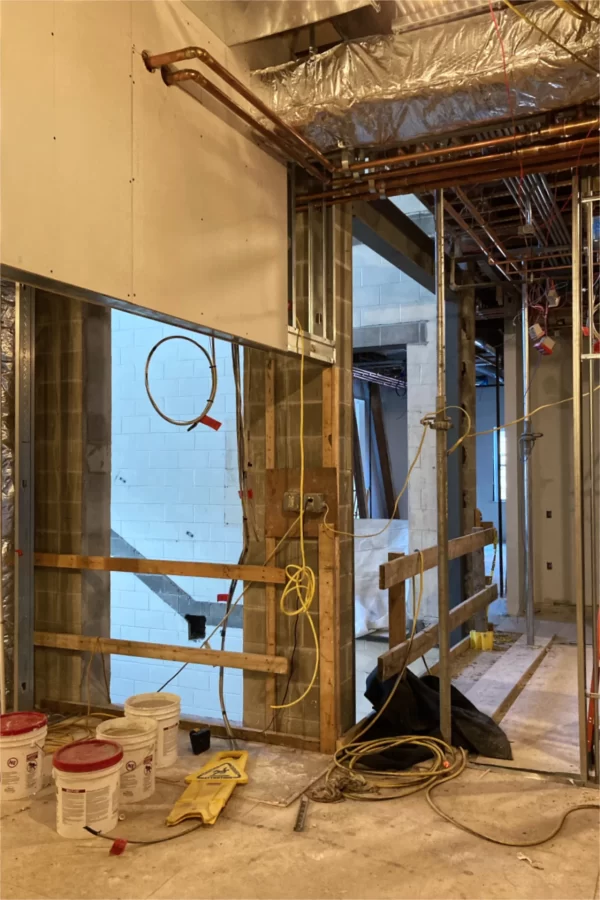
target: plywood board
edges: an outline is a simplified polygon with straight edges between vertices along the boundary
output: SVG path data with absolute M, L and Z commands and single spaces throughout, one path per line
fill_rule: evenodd
M 140 51 L 168 51 L 191 45 L 204 46 L 243 81 L 249 77 L 231 52 L 180 2 L 85 0 L 23 0 L 2 4 L 2 168 L 1 172 L 2 264 L 30 274 L 32 283 L 47 278 L 72 288 L 76 294 L 89 291 L 108 304 L 168 316 L 194 327 L 226 333 L 279 350 L 287 348 L 287 200 L 285 167 L 263 151 L 247 133 L 200 94 L 201 103 L 146 70 Z
M 478 756 L 477 763 L 544 772 L 579 775 L 578 719 L 577 698 L 577 647 L 554 644 L 549 650 L 541 664 L 501 722 L 502 727 L 509 739 L 514 757 L 512 761 L 500 761 Z
M 533 647 L 527 646 L 527 639 L 524 635 L 504 653 L 500 657 L 496 663 L 480 678 L 466 696 L 479 710 L 498 721 L 525 686 L 526 679 L 532 675 L 541 663 L 552 641 L 552 637 L 536 638 Z

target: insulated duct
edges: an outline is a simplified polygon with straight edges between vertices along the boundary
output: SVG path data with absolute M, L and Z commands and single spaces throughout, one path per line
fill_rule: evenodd
M 7 709 L 12 708 L 14 654 L 14 577 L 13 554 L 15 497 L 14 486 L 15 398 L 15 284 L 1 279 L 0 286 L 0 313 L 1 387 L 0 391 L 1 429 L 1 561 L 1 606 L 3 650 L 3 657 L 6 686 L 5 696 Z
M 476 127 L 483 129 L 502 120 L 598 100 L 598 77 L 592 69 L 598 67 L 599 22 L 575 18 L 556 5 L 543 2 L 525 5 L 528 18 L 592 67 L 578 61 L 508 9 L 496 15 L 507 61 L 513 108 L 509 107 L 500 42 L 491 17 L 485 15 L 421 29 L 417 32 L 375 37 L 344 43 L 304 61 L 261 70 L 253 74 L 271 108 L 325 152 L 341 147 L 389 147 L 427 136 Z M 581 2 L 581 7 L 593 9 L 591 3 Z

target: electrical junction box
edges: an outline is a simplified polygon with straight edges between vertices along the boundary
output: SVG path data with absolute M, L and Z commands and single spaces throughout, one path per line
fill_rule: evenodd
M 324 511 L 326 504 L 325 494 L 321 493 L 304 493 L 304 512 L 307 514 L 317 514 Z M 284 512 L 300 512 L 300 496 L 299 492 L 293 491 L 284 492 L 283 499 L 283 508 Z
M 539 341 L 544 335 L 544 330 L 539 324 L 535 324 L 529 327 L 529 332 L 530 338 L 534 341 Z
M 547 335 L 540 340 L 535 344 L 535 347 L 541 355 L 551 355 L 553 351 L 555 345 L 555 341 Z
M 559 306 L 560 300 L 558 293 L 555 289 L 550 289 L 547 294 L 547 303 L 549 308 L 555 308 Z

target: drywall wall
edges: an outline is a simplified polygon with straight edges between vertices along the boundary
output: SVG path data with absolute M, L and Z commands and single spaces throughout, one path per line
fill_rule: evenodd
M 199 44 L 243 80 L 247 74 L 235 55 L 180 2 L 22 0 L 1 4 L 2 156 L 1 186 L 2 264 L 166 316 L 272 347 L 285 348 L 287 337 L 287 226 L 286 169 L 260 149 L 210 97 L 197 93 L 201 104 L 179 88 L 167 88 L 159 74 L 146 71 L 141 51 L 163 52 Z

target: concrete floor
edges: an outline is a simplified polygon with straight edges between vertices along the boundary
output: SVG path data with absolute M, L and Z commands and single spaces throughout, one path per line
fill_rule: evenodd
M 305 832 L 293 833 L 298 803 L 282 808 L 244 799 L 244 787 L 238 789 L 217 824 L 171 842 L 142 848 L 130 845 L 121 857 L 108 856 L 109 842 L 99 839 L 72 841 L 60 838 L 53 829 L 54 799 L 51 788 L 34 800 L 29 810 L 4 815 L 2 823 L 2 878 L 0 896 L 5 900 L 33 900 L 37 898 L 91 898 L 141 900 L 148 898 L 356 898 L 479 898 L 589 900 L 598 896 L 598 815 L 592 810 L 573 814 L 556 840 L 523 851 L 535 864 L 518 858 L 519 848 L 497 846 L 470 835 L 441 820 L 428 806 L 422 793 L 387 803 L 349 801 L 331 805 L 310 803 Z M 470 768 L 459 778 L 436 793 L 439 804 L 476 828 L 513 839 L 541 835 L 567 806 L 594 799 L 596 792 L 522 773 Z M 119 834 L 141 839 L 165 835 L 162 820 L 181 788 L 161 781 L 157 794 L 141 812 L 129 813 L 119 827 Z

